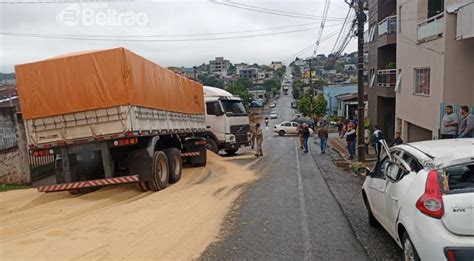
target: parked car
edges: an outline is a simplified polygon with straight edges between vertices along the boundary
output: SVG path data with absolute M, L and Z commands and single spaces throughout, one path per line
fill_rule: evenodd
M 275 105 L 277 104 L 273 103 L 269 105 L 270 108 L 274 108 L 277 106 Z
M 291 108 L 296 109 L 298 106 L 297 102 L 295 101 L 293 102 L 291 102 Z
M 261 101 L 255 100 L 253 101 L 249 104 L 250 109 L 251 108 L 259 108 L 263 107 L 263 103 Z
M 281 123 L 274 126 L 274 132 L 279 134 L 279 136 L 283 136 L 289 134 L 289 135 L 293 135 L 298 134 L 298 130 L 299 124 L 295 122 L 285 121 Z M 310 135 L 312 135 L 314 130 L 310 129 Z
M 369 172 L 362 188 L 362 194 L 368 213 L 368 224 L 373 225 L 381 225 L 394 239 L 403 250 L 405 260 L 474 260 L 474 151 L 473 147 L 474 139 L 456 139 L 425 141 L 400 145 L 390 148 L 383 142 L 386 153 L 382 155 L 373 170 L 364 169 Z
M 306 123 L 307 124 L 309 128 L 314 130 L 315 126 L 315 125 L 313 120 L 301 117 L 299 117 L 290 121 L 295 122 L 297 123 L 300 124 Z
M 270 114 L 270 119 L 277 119 L 278 117 L 278 113 L 276 111 L 272 111 Z

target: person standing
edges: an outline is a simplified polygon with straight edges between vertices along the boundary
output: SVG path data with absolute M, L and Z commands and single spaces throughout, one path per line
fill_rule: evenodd
M 304 145 L 304 139 L 302 133 L 303 135 L 303 126 L 304 125 L 300 124 L 298 126 L 298 134 L 300 142 L 300 149 L 301 149 L 305 148 L 303 147 Z
M 463 138 L 474 137 L 474 115 L 471 113 L 469 113 L 469 107 L 467 106 L 461 106 L 460 113 L 462 118 L 461 123 L 459 129 L 458 138 Z
M 455 138 L 457 133 L 458 129 L 459 122 L 457 117 L 453 112 L 453 108 L 451 105 L 447 105 L 449 106 L 446 106 L 446 114 L 444 115 L 442 119 L 440 133 L 441 139 L 448 139 Z
M 378 126 L 379 125 L 375 125 L 374 130 L 375 128 L 373 135 L 373 140 L 375 147 L 377 156 L 377 160 L 380 160 L 380 156 L 382 147 L 382 145 L 380 142 L 380 141 L 386 139 L 384 138 L 384 134 L 382 131 Z
M 303 127 L 302 133 L 304 149 L 304 153 L 308 153 L 309 152 L 308 147 L 308 140 L 310 135 L 310 131 L 307 124 L 305 123 L 304 122 Z
M 262 148 L 263 136 L 263 131 L 260 127 L 260 123 L 257 123 L 255 127 L 255 131 L 256 145 L 257 147 L 255 156 L 263 156 Z
M 320 145 L 321 153 L 324 154 L 327 147 L 328 135 L 328 131 L 324 124 L 319 130 L 318 132 L 318 136 L 320 140 Z
M 347 130 L 344 135 L 346 138 L 347 145 L 349 156 L 349 160 L 351 160 L 354 158 L 355 152 L 355 147 L 356 135 L 356 131 L 352 123 L 349 123 L 347 129 Z
M 365 128 L 364 131 L 364 146 L 366 155 L 370 154 L 369 153 L 370 137 L 370 130 L 369 128 Z
M 251 149 L 254 149 L 256 136 L 256 129 L 255 124 L 252 128 L 251 126 L 251 135 L 250 140 L 251 138 L 250 142 L 251 140 Z
M 398 144 L 403 144 L 403 140 L 401 138 L 401 134 L 400 132 L 396 132 L 395 134 L 395 138 L 391 145 L 391 146 L 400 145 Z

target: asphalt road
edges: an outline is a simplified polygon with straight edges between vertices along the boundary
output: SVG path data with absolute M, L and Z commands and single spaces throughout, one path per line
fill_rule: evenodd
M 297 137 L 288 136 L 280 137 L 272 132 L 272 126 L 284 120 L 290 120 L 295 111 L 289 106 L 292 100 L 291 95 L 282 95 L 277 104 L 279 118 L 270 121 L 270 127 L 266 128 L 264 134 L 264 157 L 255 162 L 252 167 L 261 178 L 247 189 L 228 216 L 221 234 L 221 240 L 208 248 L 201 258 L 205 260 L 319 260 L 400 260 L 400 252 L 396 244 L 383 229 L 369 227 L 366 218 L 367 213 L 360 195 L 360 189 L 363 179 L 350 173 L 340 170 L 332 163 L 331 154 L 320 155 L 316 138 L 310 138 L 310 153 L 306 154 L 299 148 Z

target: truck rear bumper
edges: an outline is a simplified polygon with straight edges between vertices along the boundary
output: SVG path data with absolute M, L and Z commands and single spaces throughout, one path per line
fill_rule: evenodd
M 52 192 L 64 191 L 83 188 L 103 186 L 121 184 L 130 183 L 134 183 L 139 181 L 138 175 L 133 175 L 129 176 L 126 176 L 111 178 L 100 179 L 85 181 L 67 183 L 51 185 L 41 186 L 37 188 L 39 192 L 47 192 L 45 193 Z

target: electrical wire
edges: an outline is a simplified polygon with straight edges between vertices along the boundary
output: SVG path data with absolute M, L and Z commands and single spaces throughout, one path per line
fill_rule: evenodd
M 202 38 L 193 38 L 185 39 L 187 38 L 179 39 L 141 39 L 113 38 L 104 38 L 82 37 L 71 37 L 54 35 L 32 34 L 10 33 L 4 32 L 0 32 L 0 36 L 1 35 L 38 38 L 51 39 L 74 40 L 102 41 L 114 41 L 137 42 L 181 42 L 204 41 L 211 41 L 220 40 L 237 39 L 250 38 L 266 36 L 287 34 L 308 31 L 318 29 L 318 27 L 313 27 L 304 29 L 287 31 L 271 33 L 267 33 L 254 35 L 234 36 L 226 37 Z
M 215 0 L 211 0 L 210 2 L 216 4 L 222 5 L 235 8 L 253 11 L 256 12 L 264 13 L 269 14 L 283 16 L 297 18 L 315 20 L 321 20 L 321 18 L 319 17 L 313 16 L 309 16 L 295 15 L 281 11 L 267 11 L 263 9 L 251 8 L 243 6 L 234 5 L 226 2 L 219 2 Z M 343 18 L 335 17 L 330 19 L 330 20 L 335 21 L 342 21 Z
M 313 54 L 313 56 L 315 56 L 317 55 L 317 51 L 320 44 L 320 42 L 325 25 L 325 24 L 327 17 L 328 12 L 330 5 L 330 0 L 325 0 L 325 3 L 323 12 L 323 16 L 319 30 L 315 47 Z
M 345 27 L 349 17 L 350 13 L 352 9 L 353 8 L 349 8 L 344 21 L 343 26 L 342 26 L 338 36 L 334 45 L 330 53 L 333 53 L 337 45 L 337 43 L 338 43 L 343 30 Z

